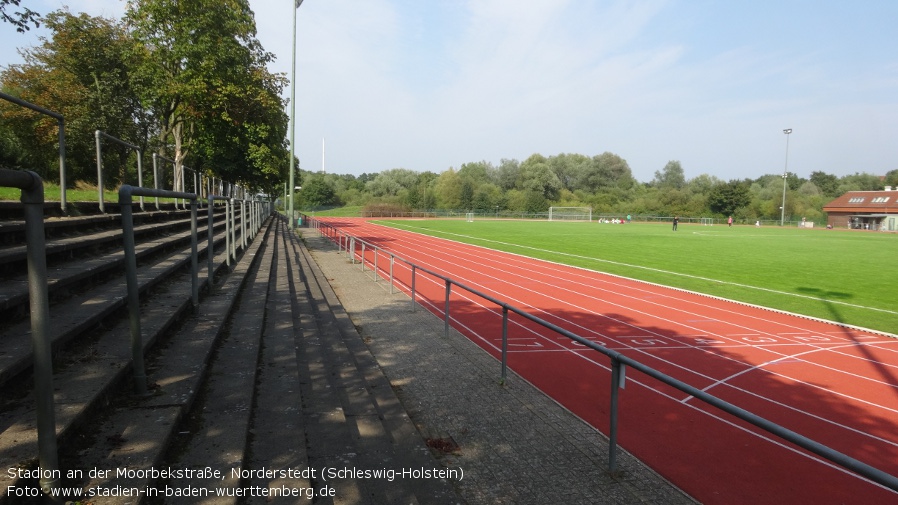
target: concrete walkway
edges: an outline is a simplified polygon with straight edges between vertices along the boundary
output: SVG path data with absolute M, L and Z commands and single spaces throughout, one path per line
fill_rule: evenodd
M 618 452 L 619 475 L 609 476 L 607 438 L 510 371 L 506 384 L 499 385 L 500 364 L 471 341 L 454 331 L 444 338 L 442 321 L 419 306 L 413 311 L 408 295 L 391 292 L 387 282 L 374 282 L 373 273 L 349 262 L 347 256 L 338 252 L 336 246 L 313 230 L 301 229 L 302 238 L 348 314 L 417 427 L 431 446 L 441 451 L 444 466 L 461 470 L 463 477 L 454 484 L 462 498 L 472 504 L 534 504 L 557 503 L 580 504 L 691 504 L 696 502 L 624 451 Z

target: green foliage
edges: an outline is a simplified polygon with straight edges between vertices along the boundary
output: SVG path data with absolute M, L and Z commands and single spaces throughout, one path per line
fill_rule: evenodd
M 323 177 L 312 177 L 305 179 L 302 189 L 298 194 L 301 208 L 314 208 L 335 205 L 337 201 L 336 195 L 332 187 L 325 181 Z
M 740 208 L 745 207 L 751 203 L 751 195 L 749 186 L 745 183 L 741 181 L 731 181 L 724 184 L 718 184 L 711 187 L 708 196 L 708 206 L 711 211 L 721 215 L 731 216 L 736 214 Z
M 52 33 L 51 37 L 43 39 L 40 46 L 23 51 L 24 64 L 7 67 L 0 75 L 4 88 L 24 100 L 48 108 L 65 117 L 67 177 L 72 182 L 79 180 L 96 181 L 95 130 L 99 130 L 130 143 L 145 147 L 149 121 L 131 86 L 129 69 L 132 63 L 129 54 L 133 43 L 123 25 L 113 20 L 81 14 L 75 15 L 63 10 L 46 15 L 45 23 Z M 58 127 L 55 119 L 37 114 L 28 109 L 4 102 L 0 107 L 1 123 L 9 129 L 7 135 L 14 137 L 16 146 L 21 149 L 21 160 L 45 178 L 58 179 Z M 114 185 L 123 181 L 135 182 L 136 162 L 133 151 L 116 144 L 104 147 L 103 160 L 107 184 Z
M 283 77 L 270 74 L 265 66 L 274 56 L 264 51 L 255 37 L 256 25 L 247 0 L 195 0 L 187 2 L 172 2 L 165 0 L 130 2 L 126 17 L 136 42 L 135 53 L 140 63 L 134 68 L 142 99 L 158 120 L 157 137 L 160 149 L 173 152 L 171 156 L 179 165 L 186 162 L 194 168 L 208 171 L 232 181 L 270 188 L 285 174 L 289 161 L 285 141 L 288 120 L 280 94 L 286 82 Z

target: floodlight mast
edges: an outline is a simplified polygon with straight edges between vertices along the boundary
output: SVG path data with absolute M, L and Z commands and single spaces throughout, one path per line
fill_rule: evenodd
M 295 167 L 295 124 L 296 120 L 295 115 L 296 59 L 296 12 L 304 0 L 296 0 L 293 15 L 293 34 L 292 57 L 291 92 L 291 111 L 290 118 L 291 122 L 290 131 L 290 150 L 289 187 L 294 189 L 295 185 L 294 177 Z M 291 190 L 289 197 L 289 229 L 295 229 L 294 209 L 295 190 Z
M 789 135 L 793 132 L 791 128 L 783 129 L 783 132 L 786 136 L 786 149 L 785 166 L 783 176 L 783 193 L 781 211 L 781 227 L 784 226 L 785 201 L 786 193 L 786 186 L 788 166 Z

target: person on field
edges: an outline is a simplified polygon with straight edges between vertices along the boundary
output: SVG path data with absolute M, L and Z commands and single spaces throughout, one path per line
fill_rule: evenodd
M 678 216 L 673 217 L 672 228 L 673 231 L 677 231 L 678 224 L 679 218 Z
M 733 221 L 733 220 L 732 216 L 729 216 L 728 221 L 728 227 L 732 227 Z

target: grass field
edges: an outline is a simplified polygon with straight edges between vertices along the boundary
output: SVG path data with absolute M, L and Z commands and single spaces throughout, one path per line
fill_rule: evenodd
M 382 224 L 504 251 L 624 276 L 852 325 L 898 334 L 898 234 L 770 227 L 742 227 L 682 225 L 673 233 L 669 224 L 635 224 L 623 225 L 529 221 L 480 220 L 472 222 L 457 220 L 382 220 Z

